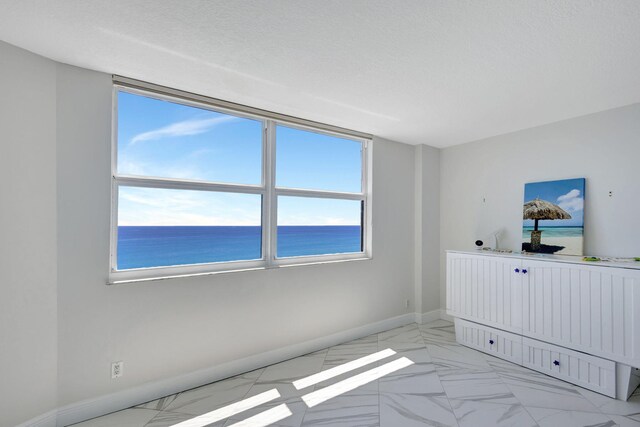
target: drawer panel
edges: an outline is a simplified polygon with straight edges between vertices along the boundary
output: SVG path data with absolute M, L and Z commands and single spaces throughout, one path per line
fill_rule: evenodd
M 616 392 L 616 379 L 615 362 L 586 354 L 567 349 L 563 347 L 523 337 L 523 366 L 572 383 L 605 395 L 615 398 Z
M 509 361 L 522 365 L 522 336 L 514 334 L 464 320 L 456 318 L 455 322 L 456 340 L 461 344 Z

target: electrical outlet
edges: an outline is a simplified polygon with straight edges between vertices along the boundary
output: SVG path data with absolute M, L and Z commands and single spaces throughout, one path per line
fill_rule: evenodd
M 123 374 L 123 368 L 124 362 L 122 361 L 116 361 L 118 362 L 113 362 L 111 365 L 111 378 L 113 379 L 120 378 Z

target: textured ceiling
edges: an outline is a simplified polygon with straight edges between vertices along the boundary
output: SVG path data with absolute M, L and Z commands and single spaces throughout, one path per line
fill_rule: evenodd
M 640 101 L 640 0 L 542 0 L 463 1 L 445 0 L 257 0 L 253 1 L 133 0 L 0 0 L 0 39 L 61 62 L 135 78 L 248 105 L 370 133 L 406 143 L 449 146 L 629 104 Z

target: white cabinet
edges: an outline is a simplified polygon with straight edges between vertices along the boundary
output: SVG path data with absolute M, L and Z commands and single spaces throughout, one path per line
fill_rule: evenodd
M 460 343 L 495 355 L 608 395 L 626 399 L 640 379 L 630 367 L 640 367 L 640 269 L 633 264 L 626 268 L 607 264 L 591 265 L 576 258 L 530 256 L 456 252 L 449 251 L 447 255 L 447 313 L 456 318 L 456 336 Z M 508 353 L 504 346 L 486 345 L 494 337 L 507 338 Z M 563 369 L 547 363 L 552 354 L 567 360 L 566 365 L 559 360 Z

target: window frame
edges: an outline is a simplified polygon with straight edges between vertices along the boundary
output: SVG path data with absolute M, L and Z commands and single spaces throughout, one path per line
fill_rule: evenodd
M 110 235 L 109 284 L 238 271 L 255 270 L 331 262 L 372 259 L 372 188 L 371 183 L 372 139 L 370 135 L 326 125 L 184 92 L 126 78 L 114 76 L 113 83 L 111 157 L 111 214 Z M 222 192 L 245 194 L 256 194 L 261 196 L 261 259 L 255 260 L 225 261 L 197 264 L 140 268 L 117 270 L 118 242 L 118 199 L 120 186 Z M 258 121 L 262 123 L 262 167 L 260 184 L 238 184 L 174 178 L 141 176 L 118 174 L 118 92 L 124 92 Z M 356 193 L 281 187 L 276 187 L 276 128 L 280 125 L 295 129 L 352 140 L 361 143 L 361 191 Z M 362 222 L 362 248 L 361 252 L 283 257 L 277 257 L 277 220 L 279 196 L 289 196 L 363 201 Z

